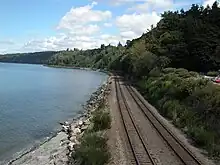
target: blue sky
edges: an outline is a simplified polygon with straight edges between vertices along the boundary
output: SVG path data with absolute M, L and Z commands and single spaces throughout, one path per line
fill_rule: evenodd
M 101 43 L 108 44 L 117 44 L 119 40 L 123 43 L 128 39 L 139 37 L 152 24 L 156 24 L 160 19 L 160 13 L 165 10 L 173 10 L 183 8 L 187 9 L 193 3 L 197 3 L 202 5 L 211 4 L 215 1 L 213 0 L 142 0 L 99 0 L 95 1 L 87 0 L 1 0 L 0 5 L 0 18 L 1 22 L 0 31 L 0 53 L 22 52 L 26 52 L 50 50 L 57 50 L 76 47 L 84 49 L 98 47 Z

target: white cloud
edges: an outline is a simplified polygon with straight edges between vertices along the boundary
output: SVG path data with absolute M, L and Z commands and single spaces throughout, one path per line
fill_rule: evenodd
M 111 0 L 111 3 L 115 5 L 121 5 L 122 4 L 134 2 L 136 0 Z
M 68 34 L 72 36 L 86 36 L 93 35 L 99 32 L 100 31 L 100 27 L 97 25 L 90 24 L 85 26 L 81 25 L 77 25 L 73 27 L 72 28 L 69 32 L 68 30 Z
M 26 43 L 22 48 L 23 51 L 34 51 L 57 50 L 62 50 L 67 48 L 74 49 L 72 48 L 87 49 L 96 48 L 103 44 L 107 45 L 108 44 L 117 45 L 119 41 L 124 44 L 128 40 L 138 37 L 144 33 L 152 24 L 154 25 L 160 20 L 160 16 L 155 12 L 151 12 L 138 14 L 139 13 L 128 14 L 124 14 L 120 16 L 113 18 L 111 12 L 109 11 L 93 10 L 94 6 L 98 4 L 94 1 L 91 5 L 87 5 L 82 7 L 73 8 L 61 19 L 57 28 L 61 33 L 55 36 L 40 40 L 32 40 Z M 104 34 L 102 27 L 110 27 L 119 30 L 118 34 L 111 34 L 106 31 L 106 29 Z M 107 20 L 111 20 L 111 22 L 106 22 Z
M 93 9 L 97 2 L 93 2 L 92 4 L 76 8 L 74 7 L 68 12 L 66 13 L 60 21 L 56 29 L 63 32 L 58 35 L 41 40 L 32 40 L 25 44 L 22 48 L 22 50 L 27 51 L 36 51 L 53 50 L 57 50 L 69 48 L 74 49 L 72 48 L 88 49 L 98 47 L 100 46 L 102 42 L 106 42 L 100 37 L 101 33 L 101 29 L 99 24 L 103 24 L 103 26 L 110 26 L 110 23 L 106 23 L 106 20 L 110 19 L 112 16 L 111 12 L 106 10 L 107 11 L 95 10 Z
M 122 38 L 130 39 L 134 38 L 135 35 L 137 37 L 141 34 L 137 34 L 133 31 L 122 31 L 120 34 Z
M 107 0 L 113 2 L 116 4 L 126 4 L 127 8 L 123 8 L 125 13 L 124 14 L 113 17 L 111 11 L 107 10 L 99 10 L 94 7 L 99 4 L 96 2 L 92 2 L 91 4 L 79 7 L 72 7 L 61 19 L 58 23 L 57 28 L 57 35 L 41 39 L 35 39 L 31 40 L 23 45 L 20 50 L 21 52 L 53 50 L 61 50 L 69 48 L 71 49 L 75 48 L 84 49 L 88 49 L 100 47 L 101 44 L 108 44 L 117 45 L 119 41 L 122 43 L 140 36 L 149 29 L 151 25 L 156 25 L 161 18 L 158 12 L 160 10 L 173 8 L 176 4 L 171 0 Z
M 209 5 L 211 8 L 213 4 L 216 0 L 205 0 L 203 4 L 203 6 L 207 7 L 205 6 Z
M 122 6 L 117 6 L 120 11 L 121 15 L 117 15 L 117 12 L 113 15 L 111 11 L 98 9 L 98 7 L 102 6 L 95 7 L 99 4 L 96 2 L 92 2 L 87 5 L 79 7 L 72 7 L 61 19 L 58 23 L 57 28 L 57 34 L 53 36 L 45 38 L 39 39 L 33 39 L 24 44 L 10 40 L 0 40 L 0 52 L 16 51 L 23 52 L 35 51 L 54 50 L 59 50 L 68 48 L 72 48 L 87 49 L 100 47 L 101 44 L 108 44 L 117 45 L 119 41 L 124 44 L 127 41 L 140 36 L 149 29 L 151 25 L 156 25 L 161 18 L 159 14 L 165 10 L 174 10 L 179 9 L 183 7 L 188 7 L 192 3 L 196 1 L 204 6 L 210 5 L 211 7 L 215 0 L 194 0 L 193 2 L 189 1 L 165 0 L 96 0 L 103 4 L 110 2 L 116 5 L 124 5 Z M 116 15 L 115 17 L 112 16 Z
M 105 45 L 109 44 L 116 45 L 119 41 L 121 39 L 116 36 L 108 35 L 101 34 L 103 35 L 93 36 L 77 36 L 73 37 L 70 35 L 62 35 L 54 37 L 52 37 L 42 40 L 33 40 L 25 44 L 22 48 L 22 50 L 29 51 L 36 51 L 55 50 L 64 50 L 68 48 L 74 49 L 72 48 L 87 49 L 96 48 L 100 47 L 101 44 L 105 44 Z
M 133 3 L 134 4 L 145 5 L 145 7 L 150 5 L 153 6 L 160 6 L 160 7 L 164 5 L 166 6 L 174 3 L 174 0 L 109 0 L 115 5 L 121 5 L 131 3 L 129 4 Z
M 100 42 L 100 44 L 104 43 L 105 45 L 109 44 L 113 45 L 117 45 L 119 42 L 120 41 L 123 43 L 125 43 L 126 40 L 120 36 L 118 34 L 117 36 L 109 34 L 104 34 L 99 37 L 101 38 L 99 42 Z
M 104 23 L 104 26 L 107 27 L 111 27 L 114 26 L 110 23 Z
M 98 3 L 94 2 L 90 5 L 89 5 L 77 8 L 73 8 L 68 12 L 66 14 L 61 20 L 57 28 L 58 29 L 74 31 L 80 27 L 84 26 L 90 23 L 99 22 L 109 19 L 113 16 L 112 15 L 110 11 L 106 11 L 92 10 L 95 5 Z
M 160 12 L 161 12 L 165 10 L 169 10 L 173 8 L 175 4 L 174 4 L 173 0 L 146 0 L 141 3 L 139 3 L 135 5 L 128 10 L 131 10 L 141 12 L 155 11 Z
M 148 30 L 148 28 L 152 25 L 156 25 L 159 21 L 161 19 L 156 12 L 151 12 L 153 13 L 149 13 L 137 14 L 138 13 L 131 14 L 127 14 L 117 17 L 116 22 L 117 27 L 120 29 L 121 35 L 123 37 L 130 39 L 137 37 L 138 37 Z

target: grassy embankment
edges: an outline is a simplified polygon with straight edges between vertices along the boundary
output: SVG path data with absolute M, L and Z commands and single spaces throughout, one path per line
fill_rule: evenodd
M 205 79 L 200 77 L 198 73 L 194 72 L 190 72 L 184 69 L 165 68 L 160 72 L 155 70 L 150 72 L 148 76 L 139 81 L 138 85 L 141 91 L 145 98 L 151 102 L 157 108 L 161 114 L 171 120 L 175 126 L 182 129 L 190 138 L 192 138 L 196 146 L 198 146 L 206 150 L 209 156 L 218 157 L 220 156 L 220 130 L 219 132 L 220 125 L 220 87 Z
M 87 129 L 80 140 L 81 144 L 77 147 L 75 151 L 72 155 L 72 160 L 71 160 L 73 164 L 76 163 L 82 165 L 103 165 L 109 162 L 110 158 L 110 154 L 107 143 L 108 138 L 107 138 L 105 134 L 107 129 L 111 128 L 111 118 L 109 113 L 109 109 L 108 109 L 103 101 L 99 106 L 92 114 L 92 123 L 88 130 Z

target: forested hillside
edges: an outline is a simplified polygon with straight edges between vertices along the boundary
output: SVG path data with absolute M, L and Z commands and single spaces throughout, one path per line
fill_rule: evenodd
M 38 64 L 47 64 L 49 58 L 50 58 L 58 52 L 50 51 L 46 51 L 44 52 L 27 53 L 8 54 L 6 55 L 0 55 L 0 62 L 6 62 L 17 63 L 21 63 Z
M 101 48 L 97 49 L 85 50 L 80 50 L 76 49 L 67 51 L 65 51 L 58 53 L 51 58 L 49 59 L 48 64 L 51 65 L 57 65 L 66 66 L 87 67 L 104 69 L 104 68 L 108 69 L 112 68 L 113 62 L 119 57 L 123 55 L 125 48 L 121 45 L 120 45 L 117 47 L 109 45 L 107 46 L 101 45 Z
M 106 46 L 102 45 L 101 48 L 97 49 L 82 51 L 78 50 L 65 52 L 62 52 L 54 56 L 49 60 L 49 64 L 62 65 L 71 65 L 101 68 L 112 69 L 120 69 L 130 74 L 137 76 L 143 76 L 153 68 L 166 66 L 178 68 L 185 68 L 192 71 L 205 72 L 212 70 L 218 70 L 220 65 L 220 10 L 216 1 L 212 7 L 203 7 L 198 5 L 194 5 L 187 11 L 182 10 L 173 12 L 169 11 L 162 14 L 162 19 L 157 25 L 137 39 L 131 41 L 127 41 L 125 48 L 119 43 L 118 47 L 110 46 Z

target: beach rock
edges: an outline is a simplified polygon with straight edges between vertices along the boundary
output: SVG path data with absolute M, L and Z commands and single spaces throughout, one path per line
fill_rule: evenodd
M 63 132 L 67 132 L 69 130 L 69 126 L 63 125 L 62 126 L 62 130 Z
M 76 136 L 71 136 L 69 140 L 72 142 L 75 142 L 76 140 Z
M 64 126 L 68 126 L 70 124 L 66 121 L 64 122 L 59 122 L 60 125 Z
M 75 146 L 80 144 L 80 143 L 76 138 L 75 141 L 76 145 Z
M 65 141 L 64 141 L 60 143 L 61 146 L 68 145 L 69 144 L 69 140 Z
M 61 122 L 60 122 L 59 123 L 61 126 L 65 124 Z
M 81 127 L 81 131 L 85 131 L 88 127 L 88 125 L 85 125 Z
M 73 142 L 71 142 L 67 145 L 69 146 L 67 147 L 69 151 L 73 151 L 74 150 L 74 146 L 77 144 Z
M 83 118 L 87 118 L 88 116 L 88 114 L 86 113 L 82 115 Z
M 83 121 L 81 120 L 79 120 L 78 125 L 81 126 L 83 125 Z
M 84 121 L 83 124 L 86 125 L 90 125 L 90 119 L 88 119 Z
M 77 135 L 81 133 L 81 130 L 79 128 L 75 128 L 73 131 L 74 134 Z

